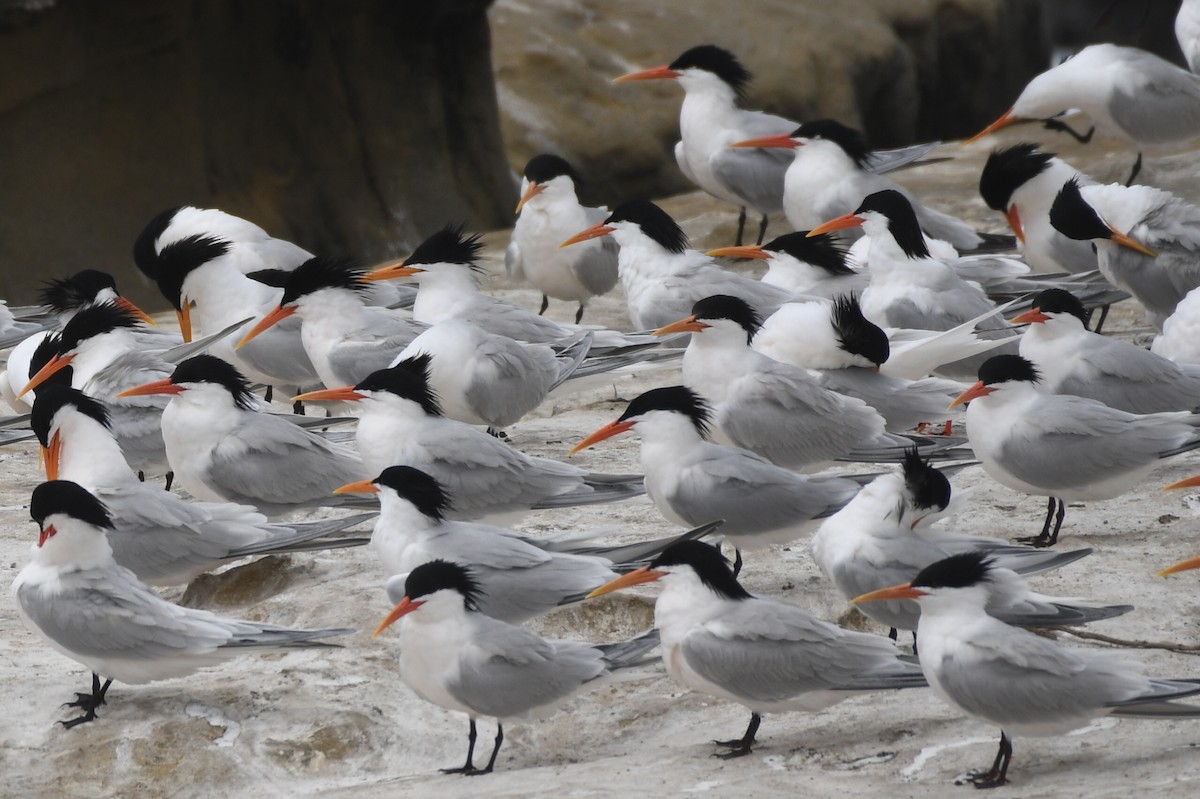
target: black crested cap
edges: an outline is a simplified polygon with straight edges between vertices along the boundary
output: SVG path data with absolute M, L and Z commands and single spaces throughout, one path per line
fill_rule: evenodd
M 353 259 L 323 256 L 316 256 L 305 261 L 291 273 L 285 285 L 280 304 L 294 303 L 301 297 L 326 288 L 342 288 L 361 293 L 370 288 L 369 284 L 363 280 L 364 271 L 359 263 Z
M 683 386 L 673 386 L 653 389 L 642 394 L 631 401 L 617 421 L 623 421 L 654 411 L 667 411 L 681 413 L 688 417 L 701 437 L 707 438 L 712 415 L 710 407 L 698 394 Z
M 906 451 L 903 464 L 904 477 L 907 490 L 912 499 L 913 507 L 920 509 L 936 508 L 943 511 L 949 504 L 951 497 L 951 487 L 948 479 L 925 459 L 919 455 L 915 446 Z
M 1066 313 L 1076 317 L 1086 326 L 1088 319 L 1088 314 L 1082 302 L 1071 293 L 1063 289 L 1052 288 L 1044 290 L 1034 297 L 1032 301 L 1032 307 L 1044 313 Z
M 409 266 L 423 264 L 446 263 L 464 264 L 475 270 L 483 268 L 478 264 L 479 254 L 484 246 L 480 240 L 480 234 L 465 235 L 465 223 L 452 223 L 430 236 L 418 246 L 403 263 Z
M 870 151 L 862 133 L 841 123 L 831 119 L 820 119 L 804 123 L 791 134 L 792 138 L 818 138 L 836 143 L 859 167 L 866 167 L 870 157 Z
M 107 273 L 92 269 L 85 269 L 70 277 L 45 281 L 39 293 L 40 304 L 59 312 L 71 311 L 87 306 L 94 302 L 98 294 L 105 289 L 117 290 L 114 278 Z
M 405 583 L 405 595 L 413 601 L 445 589 L 455 590 L 463 596 L 465 607 L 470 610 L 478 610 L 478 601 L 484 593 L 469 568 L 459 564 L 439 559 L 422 564 L 410 572 Z
M 731 570 L 727 560 L 723 557 L 717 547 L 700 541 L 688 540 L 671 544 L 648 565 L 653 569 L 684 565 L 691 567 L 706 586 L 715 593 L 726 598 L 738 600 L 754 598 L 739 583 Z
M 971 551 L 954 555 L 927 566 L 912 580 L 911 586 L 915 588 L 962 588 L 976 585 L 988 579 L 993 562 L 985 552 Z
M 59 349 L 59 354 L 67 354 L 89 338 L 122 328 L 134 328 L 143 326 L 141 320 L 128 311 L 111 303 L 106 303 L 80 310 L 63 328 Z
M 49 447 L 50 429 L 54 417 L 64 406 L 71 406 L 84 415 L 94 419 L 106 428 L 111 428 L 109 414 L 104 404 L 76 389 L 60 385 L 55 384 L 39 386 L 31 413 L 30 424 L 32 429 L 43 447 Z
M 540 154 L 530 159 L 527 163 L 524 170 L 524 177 L 532 182 L 544 183 L 557 177 L 564 176 L 571 178 L 573 182 L 578 182 L 578 175 L 568 162 L 562 157 L 551 154 Z
M 821 234 L 811 237 L 807 235 L 808 231 L 798 231 L 777 237 L 763 246 L 765 251 L 786 253 L 799 260 L 820 268 L 832 276 L 853 275 L 856 271 L 847 264 L 847 250 L 839 245 L 834 237 L 828 234 Z
M 846 352 L 864 357 L 878 367 L 887 361 L 890 355 L 890 345 L 886 332 L 864 317 L 859 301 L 854 294 L 837 297 L 833 302 L 832 322 L 838 337 L 839 346 Z
M 249 388 L 249 384 L 239 370 L 230 363 L 211 355 L 202 354 L 184 360 L 177 365 L 170 378 L 171 383 L 178 385 L 189 383 L 208 383 L 222 386 L 232 395 L 235 405 L 244 410 L 258 410 L 257 402 Z
M 1043 153 L 1037 150 L 1038 144 L 1020 143 L 1007 148 L 994 150 L 989 156 L 980 177 L 979 191 L 986 204 L 992 209 L 1002 212 L 1007 211 L 1013 192 L 1025 183 L 1044 171 L 1055 156 L 1050 153 Z
M 227 254 L 232 244 L 214 236 L 192 235 L 171 243 L 162 248 L 158 256 L 155 278 L 159 290 L 178 312 L 181 308 L 182 284 L 192 271 L 217 258 Z
M 1007 381 L 1027 381 L 1033 383 L 1040 382 L 1040 375 L 1032 362 L 1018 355 L 1005 354 L 991 357 L 981 365 L 978 374 L 979 381 L 984 385 L 992 385 Z
M 715 45 L 705 44 L 688 49 L 667 66 L 670 70 L 679 71 L 690 69 L 701 69 L 716 75 L 732 88 L 739 98 L 744 98 L 746 88 L 753 76 L 732 53 Z
M 30 517 L 42 527 L 50 515 L 63 514 L 100 528 L 111 529 L 113 526 L 110 515 L 104 505 L 89 492 L 74 482 L 62 480 L 44 482 L 35 488 L 32 494 L 30 506 Z
M 669 251 L 682 254 L 688 246 L 687 236 L 673 218 L 653 202 L 646 200 L 634 200 L 620 204 L 604 222 L 606 224 L 627 221 L 638 225 L 644 234 Z
M 439 400 L 429 381 L 432 356 L 428 353 L 420 353 L 403 360 L 391 367 L 372 373 L 354 387 L 362 391 L 385 391 L 405 399 L 418 403 L 426 413 L 432 416 L 439 416 L 443 415 Z
M 867 196 L 854 213 L 859 214 L 872 211 L 882 214 L 889 219 L 889 230 L 902 250 L 911 258 L 920 258 L 929 257 L 929 251 L 925 243 L 918 220 L 910 202 L 899 191 L 888 189 Z
M 1114 235 L 1112 230 L 1082 196 L 1078 180 L 1074 178 L 1065 183 L 1053 202 L 1049 215 L 1052 226 L 1061 233 L 1069 238 L 1077 240 L 1109 239 Z
M 152 280 L 156 278 L 157 270 L 158 251 L 156 245 L 157 240 L 171 223 L 178 212 L 187 206 L 176 206 L 161 211 L 146 224 L 135 240 L 132 253 L 135 264 L 142 273 Z
M 740 325 L 747 333 L 748 344 L 760 328 L 762 323 L 761 317 L 746 301 L 740 298 L 728 295 L 713 295 L 697 301 L 693 306 L 692 313 L 697 320 L 729 319 Z
M 265 285 L 280 289 L 284 288 L 292 272 L 284 269 L 272 269 L 257 270 L 246 274 L 246 276 L 256 281 Z
M 50 333 L 36 347 L 30 361 L 29 373 L 26 377 L 31 378 L 52 360 L 61 351 L 62 338 L 60 333 Z M 41 385 L 43 386 L 52 381 L 69 386 L 72 372 L 72 367 L 68 365 L 57 372 Z
M 376 485 L 386 486 L 411 503 L 425 516 L 438 520 L 445 519 L 445 512 L 451 508 L 451 502 L 445 490 L 437 480 L 425 472 L 412 467 L 399 465 L 388 467 L 373 481 Z

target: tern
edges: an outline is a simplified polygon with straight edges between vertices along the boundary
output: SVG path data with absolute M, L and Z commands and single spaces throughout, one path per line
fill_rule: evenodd
M 1117 410 L 1095 400 L 1064 394 L 1046 394 L 1036 390 L 1041 376 L 1031 362 L 1015 354 L 992 357 L 979 368 L 979 380 L 952 403 L 952 407 L 970 401 L 966 416 L 968 437 L 972 448 L 987 473 L 1001 484 L 1018 492 L 1050 498 L 1043 531 L 1030 542 L 1040 546 L 1054 545 L 1063 521 L 1068 501 L 1111 499 L 1128 491 L 1157 466 L 1161 459 L 1200 447 L 1200 416 L 1185 411 L 1139 415 Z
M 525 166 L 519 202 L 515 211 L 519 214 L 505 253 L 506 271 L 511 281 L 525 280 L 542 293 L 541 314 L 545 314 L 550 297 L 577 303 L 576 324 L 580 323 L 589 299 L 612 291 L 618 280 L 617 245 L 611 238 L 566 250 L 559 249 L 558 244 L 577 231 L 600 222 L 610 214 L 607 208 L 594 208 L 582 205 L 576 197 L 577 173 L 565 159 L 551 154 L 534 156 Z
M 848 253 L 831 235 L 808 236 L 808 229 L 779 236 L 766 244 L 718 248 L 707 252 L 710 257 L 746 258 L 766 261 L 767 271 L 760 280 L 794 294 L 831 299 L 845 294 L 861 293 L 870 279 L 866 272 L 856 269 L 848 258 Z
M 642 583 L 661 581 L 663 589 L 655 605 L 655 626 L 661 636 L 662 660 L 669 674 L 685 688 L 741 704 L 751 710 L 750 724 L 741 738 L 713 743 L 729 750 L 719 756 L 728 759 L 750 754 L 764 713 L 788 711 L 816 712 L 857 694 L 926 686 L 919 664 L 901 654 L 892 641 L 882 637 L 844 629 L 815 618 L 798 607 L 750 594 L 741 586 L 716 547 L 693 541 L 671 545 L 648 565 L 620 577 L 592 591 L 590 598 Z
M 135 685 L 184 675 L 244 653 L 334 646 L 320 640 L 353 632 L 348 629 L 298 630 L 265 623 L 228 619 L 206 611 L 181 607 L 158 597 L 128 570 L 115 562 L 105 534 L 114 525 L 105 506 L 83 488 L 69 481 L 52 481 L 39 485 L 33 492 L 29 513 L 41 530 L 30 561 L 13 582 L 12 589 L 24 621 L 59 652 L 93 670 L 92 691 L 78 693 L 69 706 L 82 709 L 83 715 L 61 723 L 68 728 L 94 720 L 113 680 Z
M 429 381 L 430 356 L 418 355 L 372 375 L 355 385 L 308 393 L 297 398 L 302 401 L 336 401 L 360 403 L 361 415 L 356 431 L 356 443 L 368 471 L 376 475 L 392 465 L 408 465 L 430 474 L 450 493 L 453 503 L 451 519 L 500 518 L 509 519 L 537 509 L 616 501 L 641 495 L 641 475 L 607 475 L 591 473 L 565 463 L 527 455 L 492 436 L 465 423 L 446 418 Z
M 375 631 L 375 636 L 399 620 L 400 675 L 405 684 L 425 701 L 468 715 L 470 721 L 466 765 L 443 771 L 473 776 L 492 772 L 504 737 L 503 728 L 505 721 L 549 713 L 558 705 L 616 671 L 645 664 L 645 655 L 658 644 L 658 636 L 652 632 L 624 642 L 598 645 L 580 642 L 550 640 L 477 611 L 482 589 L 470 568 L 438 559 L 418 566 L 407 576 L 403 598 Z M 484 769 L 473 765 L 477 717 L 492 717 L 498 721 L 494 748 Z
M 169 377 L 124 391 L 119 396 L 143 396 L 166 395 L 170 398 L 162 414 L 162 433 L 168 459 L 182 487 L 198 499 L 252 505 L 267 516 L 276 517 L 303 506 L 347 504 L 331 496 L 333 489 L 367 475 L 361 459 L 354 453 L 284 419 L 262 412 L 244 377 L 229 363 L 210 355 L 199 355 L 179 363 Z
M 921 667 L 931 688 L 943 701 L 971 716 L 1002 727 L 997 757 L 989 770 L 971 775 L 975 787 L 988 788 L 1006 784 L 1013 736 L 1053 737 L 1079 728 L 1102 716 L 1154 718 L 1198 718 L 1200 707 L 1169 701 L 1200 693 L 1200 680 L 1168 680 L 1146 677 L 1143 665 L 1117 653 L 1064 648 L 1052 640 L 990 618 L 985 609 L 997 569 L 985 553 L 972 552 L 955 555 L 928 566 L 908 582 L 855 597 L 854 603 L 904 599 L 916 600 L 922 610 L 917 633 Z

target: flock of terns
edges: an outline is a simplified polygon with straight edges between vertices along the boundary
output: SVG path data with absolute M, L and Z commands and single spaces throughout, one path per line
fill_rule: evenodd
M 246 221 L 213 209 L 172 208 L 150 221 L 134 245 L 134 260 L 178 313 L 181 336 L 152 326 L 104 273 L 89 271 L 48 284 L 41 309 L 13 309 L 3 344 L 12 348 L 0 386 L 19 416 L 4 421 L 6 443 L 38 438 L 48 479 L 29 502 L 39 539 L 12 588 L 25 620 L 57 650 L 93 670 L 92 688 L 77 694 L 67 728 L 94 720 L 113 680 L 133 684 L 180 676 L 241 653 L 325 646 L 351 629 L 302 630 L 223 617 L 170 603 L 154 592 L 246 556 L 371 545 L 395 607 L 374 633 L 398 627 L 401 679 L 421 698 L 470 717 L 465 775 L 493 771 L 507 720 L 545 711 L 620 669 L 646 666 L 656 646 L 669 676 L 686 688 L 746 706 L 752 718 L 742 737 L 717 742 L 726 758 L 750 753 L 764 712 L 818 710 L 855 694 L 927 687 L 952 706 L 1002 728 L 996 762 L 970 779 L 979 788 L 1005 784 L 1014 735 L 1060 735 L 1101 715 L 1198 718 L 1200 680 L 1155 679 L 1124 656 L 1067 648 L 1022 628 L 1087 624 L 1132 610 L 1034 592 L 1024 578 L 1070 564 L 1091 550 L 1054 550 L 1069 501 L 1114 498 L 1142 482 L 1160 461 L 1200 446 L 1200 209 L 1153 186 L 1100 185 L 1029 143 L 994 151 L 979 180 L 983 200 L 1006 217 L 1017 239 L 986 233 L 924 204 L 885 173 L 919 166 L 931 146 L 873 153 L 857 132 L 831 119 L 799 123 L 739 108 L 750 75 L 731 53 L 707 44 L 617 81 L 675 79 L 685 90 L 676 155 L 681 171 L 712 196 L 743 208 L 737 246 L 693 251 L 678 223 L 651 201 L 626 201 L 611 212 L 579 204 L 571 165 L 551 154 L 529 161 L 506 264 L 511 277 L 578 308 L 573 326 L 478 292 L 481 243 L 453 224 L 433 234 L 405 259 L 367 271 L 351 260 L 312 255 Z M 1025 118 L 1061 131 L 1066 108 L 1140 147 L 1183 141 L 1200 131 L 1200 78 L 1132 48 L 1096 44 L 1035 79 L 988 132 Z M 571 454 L 630 431 L 640 438 L 642 474 L 605 474 L 519 452 L 502 433 L 554 393 L 594 384 L 628 373 L 652 384 L 613 421 L 576 443 Z M 781 601 L 753 595 L 737 580 L 743 553 L 809 536 L 812 557 L 839 592 L 892 636 L 849 631 Z M 935 523 L 958 511 L 945 474 L 978 464 L 1003 486 L 1049 499 L 1043 529 L 1024 543 L 967 535 Z M 565 605 L 656 580 L 655 630 L 611 645 L 545 639 L 518 625 Z M 637 499 L 644 495 L 680 533 L 644 542 L 609 546 L 585 536 L 525 537 L 505 525 L 539 510 Z M 1149 351 L 1099 334 L 1096 311 L 1132 295 L 1159 333 Z M 581 324 L 589 300 L 621 284 L 633 333 Z M 475 765 L 476 718 L 500 721 L 487 764 Z M 352 514 L 319 521 L 288 521 L 298 509 L 339 506 Z M 292 395 L 298 414 L 273 414 L 255 391 Z M 761 259 L 768 271 L 756 280 L 717 258 Z M 762 216 L 756 245 L 741 244 L 747 208 Z M 769 217 L 782 214 L 795 231 L 763 243 Z M 834 461 L 865 462 L 862 472 L 825 470 Z M 350 528 L 373 520 L 369 541 Z M 1200 567 L 1198 558 L 1163 571 Z M 330 415 L 302 413 L 315 402 Z

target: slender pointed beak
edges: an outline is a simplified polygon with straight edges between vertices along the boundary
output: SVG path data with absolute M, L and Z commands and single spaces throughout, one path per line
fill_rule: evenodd
M 620 83 L 633 81 L 667 79 L 676 79 L 680 77 L 681 73 L 670 69 L 667 65 L 663 65 L 629 73 L 613 79 L 612 83 Z
M 608 235 L 614 231 L 613 227 L 600 223 L 576 234 L 559 245 L 559 249 L 588 240 Z
M 787 134 L 762 137 L 738 142 L 728 145 L 732 148 L 772 148 L 793 149 L 803 146 L 802 142 L 797 141 Z
M 260 320 L 235 346 L 235 350 L 240 349 L 259 335 L 283 320 L 297 313 L 297 305 L 279 305 Z
M 1011 108 L 999 118 L 975 135 L 963 142 L 963 146 L 971 144 L 983 137 L 1010 125 L 1020 120 L 1020 117 L 1016 116 Z
M 1128 236 L 1109 225 L 1109 227 L 1112 232 L 1111 241 L 1119 245 L 1133 250 L 1153 258 L 1157 258 L 1157 252 L 1134 240 Z
M 1035 307 L 1009 320 L 1009 323 L 1014 325 L 1025 324 L 1042 323 L 1047 321 L 1051 318 Z
M 176 313 L 182 337 L 184 343 L 191 343 L 193 336 L 190 314 L 190 301 L 186 296 L 182 298 L 180 309 Z
M 350 483 L 339 487 L 334 490 L 333 494 L 366 493 L 370 494 L 380 492 L 377 486 L 372 480 L 363 480 Z
M 699 321 L 693 315 L 661 327 L 654 331 L 652 335 L 659 336 L 683 332 L 700 332 L 712 326 Z
M 156 322 L 133 302 L 122 296 L 118 296 L 114 304 L 118 307 L 133 315 L 148 325 L 156 326 Z
M 860 595 L 849 600 L 853 604 L 858 604 L 873 601 L 909 599 L 914 600 L 929 593 L 911 587 L 910 582 L 882 589 Z
M 356 392 L 354 386 L 346 386 L 319 390 L 302 394 L 292 397 L 293 402 L 309 402 L 356 401 L 366 398 L 366 395 Z
M 60 434 L 57 430 L 51 438 L 49 447 L 43 449 L 43 457 L 47 480 L 58 480 L 59 469 L 62 443 Z
M 1164 577 L 1181 572 L 1200 568 L 1200 555 L 1180 562 L 1158 572 L 1155 576 Z
M 170 378 L 160 380 L 128 389 L 117 394 L 116 398 L 151 395 L 173 395 L 181 393 L 186 389 L 182 386 L 171 382 Z
M 22 397 L 27 393 L 40 385 L 53 375 L 69 365 L 76 355 L 69 354 L 67 355 L 56 355 L 32 377 L 17 395 L 18 399 Z
M 1165 487 L 1162 491 L 1168 491 L 1196 487 L 1200 486 L 1200 474 L 1171 484 Z
M 43 547 L 47 540 L 56 534 L 56 530 L 52 524 L 44 529 L 40 530 L 39 534 L 38 545 L 39 548 Z
M 954 399 L 947 409 L 951 409 L 974 399 L 985 396 L 993 392 L 995 389 L 985 385 L 981 382 L 977 382 Z
M 368 273 L 361 278 L 365 281 L 374 282 L 412 276 L 426 270 L 413 266 L 406 266 L 404 261 L 396 261 L 384 265 Z
M 853 213 L 848 213 L 841 216 L 828 220 L 807 233 L 806 238 L 810 238 L 824 233 L 828 233 L 833 231 L 861 226 L 865 220 Z
M 590 592 L 585 598 L 590 599 L 624 588 L 655 581 L 664 576 L 665 572 L 651 570 L 649 566 L 643 566 L 610 581 Z
M 629 421 L 614 421 L 602 427 L 571 448 L 567 455 L 573 455 L 602 441 L 632 429 L 636 423 Z
M 520 213 L 524 205 L 531 199 L 544 191 L 544 187 L 536 182 L 530 182 L 526 190 L 522 195 L 515 209 L 515 213 Z
M 1024 244 L 1025 238 L 1017 207 L 1013 204 L 1005 214 L 1007 222 L 1017 238 Z
M 404 616 L 418 609 L 424 604 L 424 600 L 412 600 L 406 595 L 395 607 L 388 616 L 384 619 L 373 633 L 372 639 L 383 633 L 381 632 Z
M 765 251 L 761 245 L 750 245 L 746 246 L 734 246 L 715 249 L 706 252 L 705 254 L 711 257 L 726 257 L 765 260 L 770 258 L 771 254 Z

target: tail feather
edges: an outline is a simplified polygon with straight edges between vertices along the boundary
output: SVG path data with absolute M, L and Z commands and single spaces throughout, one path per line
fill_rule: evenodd
M 1135 610 L 1133 605 L 1094 606 L 1054 603 L 1050 606 L 1054 611 L 1042 613 L 1021 613 L 1010 615 L 999 613 L 994 616 L 1006 623 L 1024 627 L 1056 627 L 1080 625 L 1116 617 Z
M 571 554 L 599 556 L 612 561 L 620 571 L 621 567 L 631 568 L 639 566 L 655 557 L 672 544 L 684 541 L 700 539 L 716 530 L 723 524 L 723 520 L 717 520 L 694 528 L 676 536 L 664 537 L 638 543 L 612 546 L 595 546 L 571 547 L 565 550 Z
M 325 542 L 320 546 L 314 546 L 308 543 L 375 518 L 379 513 L 365 513 L 352 516 L 288 525 L 292 533 L 279 536 L 245 547 L 231 551 L 226 557 L 231 559 L 271 552 L 303 551 L 309 549 L 334 548 L 356 545 L 341 543 L 346 540 L 367 540 L 365 539 L 341 539 Z
M 659 630 L 652 629 L 632 639 L 618 643 L 597 645 L 604 655 L 604 659 L 610 671 L 634 667 L 656 660 L 645 656 L 660 644 Z
M 350 634 L 357 631 L 352 628 L 339 628 L 316 630 L 300 630 L 258 625 L 246 622 L 244 630 L 239 630 L 220 648 L 255 648 L 259 647 L 276 648 L 333 647 L 341 648 L 339 644 L 328 643 L 320 639 Z
M 550 391 L 556 388 L 575 374 L 584 362 L 591 348 L 595 336 L 590 331 L 584 333 L 567 346 L 558 352 L 556 360 L 559 364 L 559 372 L 550 387 Z
M 591 486 L 591 490 L 579 490 L 546 497 L 532 505 L 532 509 L 539 510 L 622 501 L 635 498 L 645 493 L 644 485 L 640 483 L 627 483 L 599 484 Z

